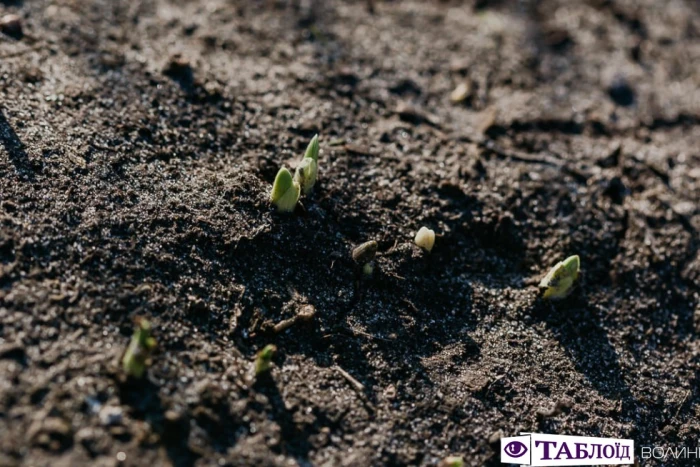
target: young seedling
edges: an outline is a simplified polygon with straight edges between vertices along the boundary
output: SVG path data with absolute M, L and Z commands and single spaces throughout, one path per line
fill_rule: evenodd
M 151 325 L 149 321 L 143 318 L 139 318 L 136 322 L 136 328 L 129 345 L 122 359 L 123 370 L 128 376 L 136 378 L 141 378 L 149 363 L 151 353 L 156 345 L 156 341 L 151 335 Z
M 317 162 L 318 162 L 319 148 L 318 135 L 315 135 L 312 139 L 307 148 L 305 152 L 304 158 L 310 158 Z
M 269 371 L 271 366 L 271 362 L 274 355 L 277 349 L 275 345 L 269 344 L 257 353 L 254 366 L 255 372 L 256 377 L 261 375 Z
M 464 466 L 464 462 L 463 457 L 459 456 L 450 456 L 444 459 L 443 459 L 439 465 L 439 467 L 462 467 Z
M 305 195 L 308 195 L 312 190 L 317 178 L 318 170 L 318 158 L 319 150 L 318 135 L 315 135 L 309 144 L 302 160 L 295 172 L 294 181 L 298 183 Z
M 541 281 L 539 287 L 544 290 L 543 298 L 551 300 L 560 300 L 567 297 L 571 292 L 575 283 L 578 278 L 580 270 L 580 260 L 578 255 L 574 255 L 569 257 L 555 265 Z
M 305 195 L 308 195 L 312 190 L 317 178 L 318 167 L 316 161 L 311 158 L 304 158 L 297 168 L 294 177 L 294 181 L 298 184 Z
M 425 227 L 421 227 L 417 233 L 414 240 L 416 245 L 428 252 L 432 251 L 435 241 L 435 232 L 432 230 Z
M 271 202 L 277 206 L 279 212 L 292 212 L 294 209 L 300 196 L 300 187 L 298 183 L 294 181 L 291 174 L 287 169 L 283 167 L 278 172 L 273 185 L 270 197 Z

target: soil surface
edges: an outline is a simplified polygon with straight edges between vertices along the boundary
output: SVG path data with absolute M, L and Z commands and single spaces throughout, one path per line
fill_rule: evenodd
M 2 20 L 0 46 L 0 466 L 214 465 L 300 466 L 435 465 L 447 455 L 463 455 L 468 465 L 499 465 L 499 437 L 526 431 L 635 439 L 638 446 L 696 447 L 700 431 L 699 343 L 700 315 L 700 9 L 694 0 L 464 1 L 2 0 L 0 13 L 20 16 Z M 292 215 L 277 214 L 267 202 L 271 184 L 280 166 L 296 167 L 311 136 L 319 132 L 321 145 L 319 182 Z M 158 345 L 145 379 L 126 380 L 119 362 L 139 315 L 151 319 Z M 537 283 L 552 265 L 573 253 L 581 256 L 582 280 L 570 298 L 552 305 L 538 297 Z M 369 239 L 380 243 L 373 277 L 362 277 L 351 257 L 352 248 Z M 278 347 L 271 373 L 256 380 L 250 375 L 255 352 L 270 342 Z M 312 305 L 316 318 L 276 334 L 270 327 Z M 413 234 L 424 225 L 437 231 L 436 247 L 428 255 L 413 244 Z

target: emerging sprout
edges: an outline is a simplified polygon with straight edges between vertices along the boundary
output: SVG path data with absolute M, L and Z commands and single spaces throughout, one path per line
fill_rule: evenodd
M 269 371 L 271 365 L 271 361 L 277 349 L 275 345 L 269 344 L 257 353 L 255 361 L 255 375 L 258 376 Z
M 443 459 L 439 465 L 439 467 L 462 467 L 464 466 L 464 462 L 463 457 L 459 456 L 450 456 L 444 459 Z
M 312 139 L 307 148 L 305 153 L 304 158 L 308 158 L 312 159 L 316 162 L 318 162 L 319 147 L 318 136 L 319 135 L 315 135 Z
M 274 182 L 270 197 L 271 202 L 276 205 L 280 212 L 293 212 L 300 195 L 300 185 L 292 179 L 292 175 L 287 169 L 283 167 L 278 172 Z
M 156 347 L 156 340 L 151 335 L 151 326 L 148 320 L 142 318 L 137 320 L 136 324 L 137 326 L 129 345 L 123 357 L 122 362 L 124 372 L 129 376 L 137 378 L 141 378 L 149 362 L 151 351 Z
M 543 298 L 547 299 L 556 300 L 562 299 L 566 297 L 571 293 L 574 284 L 578 278 L 580 269 L 580 260 L 578 255 L 574 255 L 556 264 L 540 282 L 539 287 L 544 290 Z
M 435 232 L 432 230 L 425 227 L 421 227 L 417 233 L 414 240 L 416 245 L 424 249 L 429 252 L 431 251 L 434 245 L 435 241 Z
M 316 160 L 308 157 L 305 157 L 297 168 L 294 177 L 294 182 L 298 184 L 305 195 L 308 195 L 311 191 L 316 181 L 318 170 L 318 166 Z
M 319 150 L 318 135 L 315 135 L 312 139 L 307 148 L 301 163 L 297 168 L 294 177 L 294 181 L 298 183 L 305 195 L 308 195 L 312 190 L 317 178 L 318 168 L 318 158 Z
M 370 276 L 372 275 L 374 270 L 374 266 L 373 262 L 369 262 L 371 263 L 367 263 L 362 267 L 362 271 L 365 276 Z
M 352 255 L 353 260 L 359 264 L 363 266 L 369 263 L 373 260 L 376 254 L 378 249 L 378 245 L 376 241 L 369 241 L 360 245 L 353 250 Z

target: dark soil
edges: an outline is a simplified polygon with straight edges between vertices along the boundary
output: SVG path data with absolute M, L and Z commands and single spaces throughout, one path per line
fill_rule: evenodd
M 498 437 L 523 431 L 630 438 L 640 446 L 697 446 L 699 419 L 700 237 L 700 9 L 694 0 L 463 1 L 3 0 L 0 12 L 20 15 L 0 39 L 0 465 L 52 465 L 433 465 L 449 454 L 463 455 L 469 465 L 498 465 Z M 266 199 L 279 166 L 294 167 L 316 131 L 321 138 L 320 175 L 315 191 L 292 216 L 277 215 Z M 125 381 L 119 362 L 139 316 L 151 318 L 159 345 L 146 379 Z M 539 300 L 536 282 L 558 261 L 573 254 L 581 255 L 583 279 L 571 298 L 552 305 Z M 372 238 L 380 244 L 374 277 L 362 279 L 350 255 L 353 247 Z M 270 342 L 279 347 L 271 374 L 252 383 L 250 372 L 255 352 Z M 316 308 L 316 318 L 274 335 L 269 328 L 307 305 Z M 421 225 L 439 233 L 433 253 L 424 255 L 411 241 Z M 450 103 L 450 93 L 466 79 L 469 89 L 461 103 Z

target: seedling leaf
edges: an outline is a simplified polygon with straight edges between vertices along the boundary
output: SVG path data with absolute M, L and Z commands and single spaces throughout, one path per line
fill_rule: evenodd
M 272 359 L 277 350 L 276 346 L 272 344 L 268 344 L 262 349 L 257 353 L 255 361 L 255 375 L 258 376 L 269 371 L 271 364 Z
M 151 331 L 151 325 L 149 321 L 142 318 L 137 321 L 137 326 L 127 349 L 122 360 L 123 370 L 129 376 L 137 378 L 141 378 L 148 365 L 151 353 L 156 345 L 156 340 L 150 335 Z
M 297 168 L 295 173 L 294 180 L 298 184 L 305 195 L 308 195 L 312 190 L 317 178 L 318 166 L 316 161 L 312 158 L 307 158 L 305 157 Z
M 276 205 L 280 212 L 293 212 L 300 195 L 300 185 L 294 181 L 291 174 L 287 169 L 283 167 L 279 171 L 275 179 L 270 197 L 271 202 Z
M 575 283 L 578 278 L 580 270 L 580 259 L 578 255 L 574 255 L 556 264 L 540 282 L 539 287 L 544 290 L 543 298 L 553 300 L 559 300 L 568 296 L 571 292 Z
M 318 135 L 315 135 L 312 139 L 307 148 L 305 153 L 304 158 L 309 158 L 313 159 L 316 163 L 318 162 L 319 148 Z

